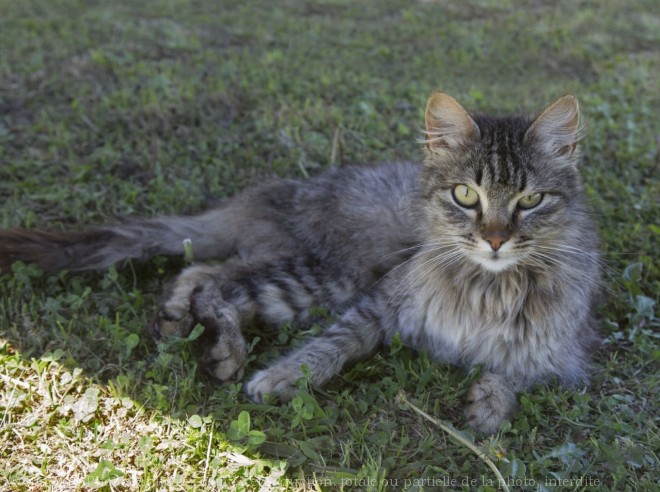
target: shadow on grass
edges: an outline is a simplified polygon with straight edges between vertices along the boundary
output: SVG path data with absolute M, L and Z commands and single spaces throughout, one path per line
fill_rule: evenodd
M 294 401 L 285 405 L 253 404 L 244 394 L 241 383 L 223 386 L 208 377 L 198 366 L 196 355 L 203 338 L 196 329 L 188 339 L 151 340 L 147 328 L 157 310 L 157 299 L 166 278 L 174 277 L 183 265 L 182 260 L 159 258 L 141 265 L 131 263 L 104 273 L 46 275 L 34 266 L 14 263 L 12 275 L 2 275 L 2 337 L 10 343 L 1 349 L 7 361 L 17 351 L 25 370 L 48 374 L 56 363 L 58 378 L 72 380 L 59 374 L 63 370 L 74 375 L 78 388 L 54 389 L 62 394 L 57 409 L 64 420 L 90 423 L 107 421 L 101 401 L 112 401 L 114 406 L 128 405 L 158 421 L 177 420 L 190 436 L 205 429 L 204 440 L 211 440 L 227 452 L 245 456 L 244 467 L 267 467 L 270 473 L 288 473 L 287 477 L 316 473 L 335 484 L 367 474 L 377 474 L 387 469 L 402 477 L 423 475 L 430 462 L 423 460 L 415 465 L 409 464 L 397 453 L 388 456 L 387 449 L 393 445 L 403 447 L 411 441 L 398 421 L 414 422 L 419 419 L 402 410 L 395 400 L 401 388 L 428 401 L 429 391 L 439 393 L 433 404 L 437 410 L 441 400 L 444 414 L 461 426 L 460 396 L 469 382 L 461 373 L 430 363 L 427 358 L 399 346 L 384 349 L 378 357 L 348 369 L 324 390 L 311 393 L 304 380 Z M 326 319 L 298 330 L 286 325 L 277 330 L 254 327 L 244 330 L 250 349 L 247 375 L 319 332 Z M 427 444 L 429 453 L 436 445 Z

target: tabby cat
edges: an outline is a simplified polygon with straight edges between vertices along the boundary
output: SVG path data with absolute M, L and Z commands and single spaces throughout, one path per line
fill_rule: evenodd
M 165 295 L 153 327 L 154 336 L 186 336 L 198 322 L 213 336 L 203 351 L 203 364 L 212 376 L 225 382 L 241 379 L 247 351 L 240 327 L 256 321 L 276 325 L 291 321 L 305 323 L 313 306 L 327 306 L 337 319 L 317 337 L 252 376 L 245 388 L 250 399 L 259 402 L 268 394 L 289 400 L 306 364 L 313 386 L 323 385 L 350 363 L 366 357 L 397 334 L 405 345 L 428 352 L 435 360 L 468 366 L 483 365 L 484 373 L 467 394 L 466 418 L 477 430 L 492 434 L 515 410 L 518 392 L 537 382 L 555 378 L 568 383 L 584 381 L 587 358 L 596 340 L 594 307 L 599 281 L 598 239 L 584 202 L 577 143 L 581 136 L 578 103 L 573 95 L 560 98 L 533 119 L 522 116 L 498 118 L 468 114 L 452 97 L 434 92 L 426 106 L 425 164 L 403 162 L 333 169 L 307 181 L 282 179 L 250 188 L 213 209 L 196 216 L 125 220 L 121 225 L 102 226 L 75 234 L 8 229 L 0 232 L 0 268 L 7 270 L 15 259 L 35 263 L 48 271 L 102 270 L 123 259 L 147 259 L 156 255 L 182 255 L 184 239 L 190 238 L 197 259 L 227 259 L 222 264 L 190 266 L 179 275 Z

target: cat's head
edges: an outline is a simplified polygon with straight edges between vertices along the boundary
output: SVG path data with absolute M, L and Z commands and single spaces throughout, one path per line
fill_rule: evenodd
M 499 272 L 521 264 L 533 265 L 558 254 L 551 248 L 560 249 L 567 233 L 576 233 L 571 227 L 571 214 L 581 202 L 582 186 L 577 166 L 579 161 L 577 143 L 582 133 L 577 99 L 571 95 L 562 97 L 542 111 L 536 118 L 471 116 L 451 97 L 442 93 L 434 93 L 429 100 L 426 109 L 426 157 L 422 183 L 425 215 L 430 244 L 449 246 L 459 257 L 468 259 L 491 272 Z

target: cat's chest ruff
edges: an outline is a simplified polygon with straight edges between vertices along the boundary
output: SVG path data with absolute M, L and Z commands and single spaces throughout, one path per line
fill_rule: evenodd
M 526 278 L 512 275 L 488 276 L 475 275 L 460 280 L 455 277 L 419 278 L 400 310 L 399 327 L 402 337 L 416 347 L 428 349 L 435 358 L 446 362 L 474 364 L 491 362 L 497 355 L 515 351 L 519 354 L 533 348 L 537 337 L 529 322 L 531 315 L 530 285 Z

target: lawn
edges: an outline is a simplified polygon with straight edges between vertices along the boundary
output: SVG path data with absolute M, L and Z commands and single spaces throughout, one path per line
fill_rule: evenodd
M 96 274 L 45 274 L 33 266 L 18 264 L 0 278 L 0 489 L 5 490 L 505 490 L 659 490 L 659 358 L 657 305 L 660 291 L 659 139 L 660 17 L 656 1 L 471 1 L 227 0 L 150 1 L 0 0 L 0 227 L 73 229 L 122 216 L 196 212 L 247 186 L 272 176 L 307 177 L 331 166 L 422 157 L 419 135 L 426 98 L 435 88 L 450 93 L 470 110 L 496 113 L 535 112 L 566 92 L 577 94 L 588 125 L 583 168 L 589 198 L 601 232 L 606 288 L 598 315 L 604 342 L 595 354 L 591 386 L 577 389 L 537 386 L 520 397 L 520 412 L 494 436 L 475 435 L 462 418 L 462 396 L 478 375 L 440 364 L 396 344 L 344 373 L 320 392 L 301 388 L 294 402 L 280 406 L 250 403 L 239 384 L 218 387 L 198 370 L 194 337 L 157 344 L 145 332 L 165 281 L 184 265 L 183 260 L 159 258 L 144 264 L 130 263 Z M 254 328 L 246 333 L 251 346 L 248 374 L 322 330 L 323 322 L 302 331 Z

